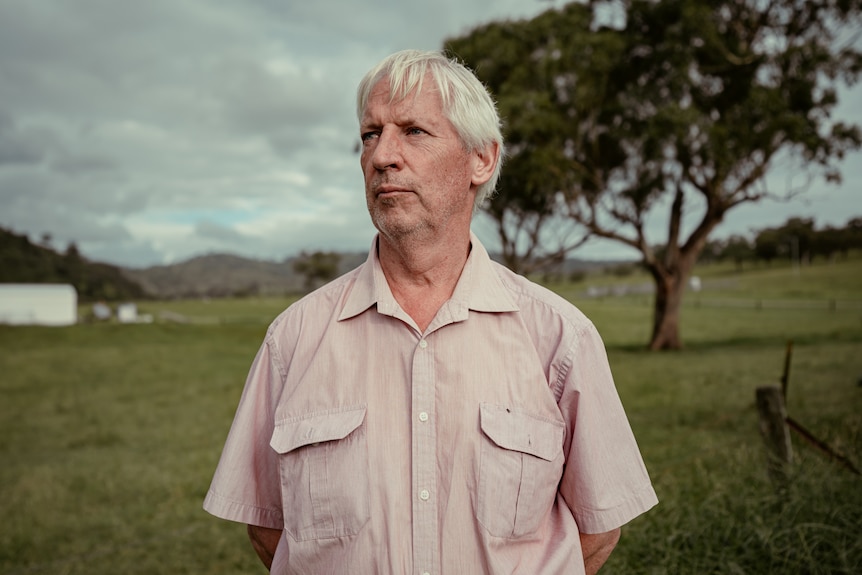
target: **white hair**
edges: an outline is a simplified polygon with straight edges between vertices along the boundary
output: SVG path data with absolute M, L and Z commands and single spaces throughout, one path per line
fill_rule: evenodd
M 463 144 L 468 151 L 482 150 L 491 144 L 496 144 L 499 152 L 494 172 L 489 180 L 478 188 L 474 206 L 474 212 L 494 192 L 499 178 L 504 150 L 500 119 L 494 102 L 485 87 L 468 68 L 456 60 L 447 58 L 441 51 L 404 50 L 390 55 L 369 71 L 360 83 L 357 92 L 357 115 L 361 123 L 371 92 L 376 84 L 385 77 L 389 78 L 390 96 L 393 101 L 402 100 L 412 93 L 420 91 L 426 74 L 430 73 L 436 84 L 442 100 L 443 113 L 455 128 Z

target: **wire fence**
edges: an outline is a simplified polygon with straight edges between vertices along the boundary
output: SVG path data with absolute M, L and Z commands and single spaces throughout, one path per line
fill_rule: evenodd
M 789 310 L 812 311 L 820 310 L 829 312 L 850 311 L 862 311 L 862 299 L 841 299 L 837 298 L 819 299 L 741 298 L 718 298 L 694 296 L 689 295 L 684 299 L 682 304 L 683 308 L 726 308 L 744 310 Z M 646 306 L 654 306 L 654 297 L 650 294 L 634 294 L 630 293 L 622 295 L 616 294 L 593 295 L 585 294 L 587 299 L 631 305 Z
M 804 310 L 844 311 L 862 311 L 862 300 L 848 299 L 779 299 L 757 298 L 689 298 L 689 300 L 683 304 L 688 307 L 704 307 L 750 309 L 758 310 L 763 309 Z

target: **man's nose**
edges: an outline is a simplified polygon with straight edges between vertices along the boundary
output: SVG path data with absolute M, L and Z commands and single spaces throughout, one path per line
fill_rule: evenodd
M 402 160 L 401 151 L 401 142 L 396 130 L 387 128 L 381 131 L 377 138 L 372 156 L 372 163 L 375 169 L 382 170 L 393 168 L 399 168 Z

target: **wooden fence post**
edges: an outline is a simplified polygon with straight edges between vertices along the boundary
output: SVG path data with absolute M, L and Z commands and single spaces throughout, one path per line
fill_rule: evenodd
M 782 390 L 777 386 L 763 386 L 756 389 L 756 401 L 759 414 L 760 429 L 769 450 L 769 474 L 772 479 L 780 482 L 784 480 L 787 465 L 793 462 L 793 453 L 789 429 L 786 421 L 787 415 Z
M 784 405 L 786 406 L 787 402 L 790 370 L 793 346 L 793 341 L 788 339 L 786 350 L 784 368 L 783 374 L 781 378 L 781 391 Z

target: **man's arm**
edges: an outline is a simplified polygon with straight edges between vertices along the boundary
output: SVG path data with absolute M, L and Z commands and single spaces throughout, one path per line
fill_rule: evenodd
M 252 525 L 248 525 L 247 530 L 250 541 L 256 553 L 267 569 L 271 569 L 273 560 L 282 532 L 281 530 L 268 528 Z
M 595 575 L 607 560 L 618 542 L 620 537 L 621 530 L 619 528 L 605 533 L 595 534 L 580 534 L 580 539 L 585 565 L 585 570 L 587 575 Z

